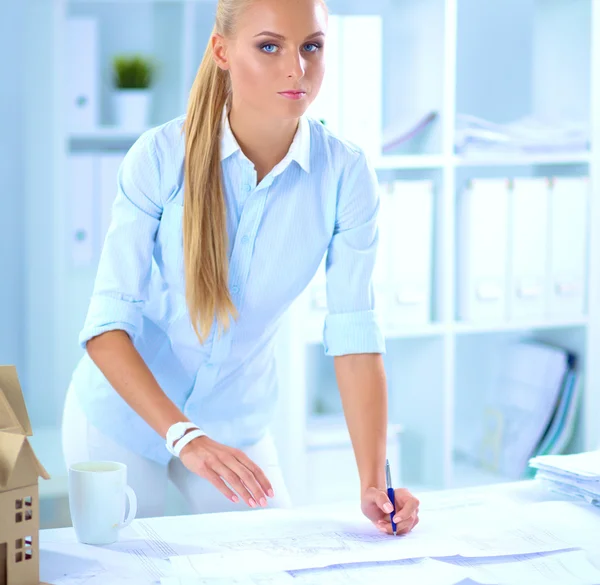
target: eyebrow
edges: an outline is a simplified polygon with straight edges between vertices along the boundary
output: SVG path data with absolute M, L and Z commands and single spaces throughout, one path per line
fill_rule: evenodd
M 285 37 L 283 35 L 269 31 L 261 31 L 263 32 L 259 33 L 254 37 L 263 36 L 270 36 L 276 38 L 280 40 L 285 40 Z M 324 36 L 324 32 L 320 31 L 318 31 L 308 36 L 305 40 L 309 40 L 319 36 Z

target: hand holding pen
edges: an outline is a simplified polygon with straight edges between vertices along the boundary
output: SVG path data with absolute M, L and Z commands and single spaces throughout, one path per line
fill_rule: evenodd
M 411 531 L 419 522 L 418 514 L 419 502 L 409 491 L 403 488 L 393 489 L 391 482 L 391 475 L 389 471 L 389 464 L 386 460 L 386 489 L 371 487 L 366 489 L 363 494 L 361 507 L 363 512 L 375 525 L 378 529 L 387 534 L 402 535 Z

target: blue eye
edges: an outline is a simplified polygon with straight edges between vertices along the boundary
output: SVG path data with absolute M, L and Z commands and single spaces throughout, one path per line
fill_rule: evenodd
M 273 53 L 276 51 L 277 47 L 277 45 L 270 43 L 265 44 L 261 45 L 260 49 L 267 53 Z M 269 50 L 269 48 L 273 49 L 275 50 Z
M 309 43 L 305 45 L 304 44 L 304 49 L 308 52 L 312 53 L 313 52 L 317 52 L 321 47 L 321 45 L 317 43 Z M 314 50 L 311 50 L 310 47 L 314 48 Z

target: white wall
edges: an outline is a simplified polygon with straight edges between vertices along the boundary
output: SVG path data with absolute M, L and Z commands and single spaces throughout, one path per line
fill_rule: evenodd
M 24 283 L 24 264 L 23 179 L 23 155 L 22 146 L 23 124 L 22 93 L 23 87 L 23 53 L 21 49 L 24 11 L 21 0 L 3 0 L 0 4 L 0 283 L 0 364 L 15 364 L 21 371 L 24 367 L 24 340 L 23 329 L 24 307 L 23 303 Z

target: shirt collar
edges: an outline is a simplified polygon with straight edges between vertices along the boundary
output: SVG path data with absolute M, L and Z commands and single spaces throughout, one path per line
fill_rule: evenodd
M 280 174 L 289 164 L 293 160 L 297 162 L 307 173 L 310 172 L 310 124 L 306 116 L 302 115 L 300 119 L 297 131 L 286 155 L 275 167 L 272 171 L 274 175 Z M 239 145 L 236 140 L 231 129 L 227 113 L 227 106 L 223 109 L 221 133 L 221 161 L 241 150 Z

